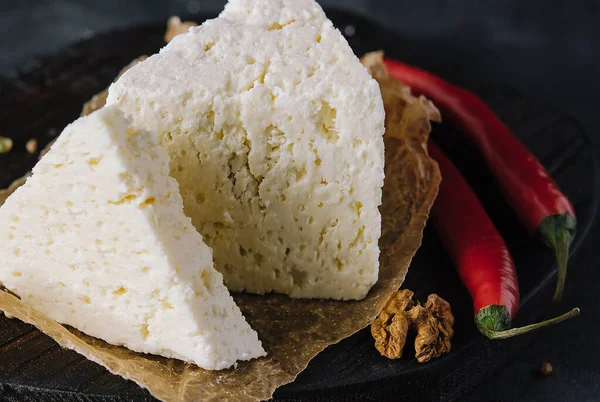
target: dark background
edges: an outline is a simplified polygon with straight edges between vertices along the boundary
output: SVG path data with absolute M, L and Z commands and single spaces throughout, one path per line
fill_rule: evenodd
M 448 66 L 509 83 L 534 101 L 553 106 L 572 115 L 581 123 L 597 149 L 600 145 L 600 77 L 600 1 L 479 0 L 379 0 L 320 0 L 322 6 L 347 9 L 372 19 L 410 40 L 432 42 L 452 50 L 453 57 L 447 59 Z M 600 400 L 600 310 L 600 252 L 596 249 L 579 259 L 582 263 L 572 265 L 567 288 L 566 306 L 580 306 L 582 315 L 574 321 L 541 331 L 534 342 L 510 363 L 464 398 L 465 401 L 587 401 Z M 0 74 L 7 75 L 22 65 L 29 56 L 51 52 L 71 42 L 84 39 L 99 33 L 144 22 L 165 19 L 171 15 L 188 15 L 200 12 L 218 13 L 225 1 L 171 0 L 94 1 L 90 0 L 0 0 Z M 554 367 L 554 374 L 544 378 L 537 373 L 539 364 L 548 360 Z M 591 241 L 599 244 L 600 228 L 597 224 L 591 234 Z

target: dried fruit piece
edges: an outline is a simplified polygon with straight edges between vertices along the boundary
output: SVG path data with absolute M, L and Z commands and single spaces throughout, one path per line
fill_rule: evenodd
M 391 359 L 401 358 L 403 347 L 404 347 L 409 326 L 409 322 L 406 311 L 414 306 L 415 301 L 411 300 L 415 293 L 407 289 L 403 289 L 392 294 L 379 315 L 371 325 L 371 333 L 375 341 L 375 347 L 382 355 Z
M 0 137 L 0 154 L 7 153 L 8 153 L 12 150 L 13 144 L 13 143 L 12 139 L 5 137 Z
M 176 16 L 173 16 L 168 19 L 167 24 L 167 29 L 164 38 L 165 42 L 168 43 L 176 36 L 182 33 L 186 33 L 189 29 L 191 27 L 197 26 L 197 23 L 190 21 L 182 22 L 180 18 Z
M 26 151 L 27 149 L 28 153 L 33 154 L 37 152 L 38 148 L 38 143 L 36 139 L 30 139 L 26 144 Z

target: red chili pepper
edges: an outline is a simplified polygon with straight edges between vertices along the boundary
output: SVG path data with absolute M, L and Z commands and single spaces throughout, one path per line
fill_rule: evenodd
M 429 140 L 428 147 L 430 155 L 438 163 L 442 176 L 438 196 L 431 212 L 431 216 L 435 227 L 444 246 L 458 270 L 459 276 L 473 298 L 476 324 L 480 332 L 491 339 L 506 338 L 522 334 L 544 326 L 559 322 L 579 314 L 578 307 L 556 318 L 519 328 L 509 329 L 519 307 L 519 293 L 517 276 L 514 263 L 507 246 L 483 208 L 478 199 L 458 170 L 433 142 Z
M 510 130 L 488 106 L 474 94 L 453 85 L 430 73 L 391 59 L 385 59 L 384 61 L 391 76 L 410 86 L 414 95 L 423 95 L 432 100 L 450 122 L 461 128 L 471 141 L 476 145 L 499 184 L 507 202 L 517 214 L 528 232 L 539 235 L 544 243 L 553 249 L 558 265 L 558 273 L 556 289 L 553 298 L 554 302 L 561 300 L 566 276 L 569 247 L 575 234 L 576 225 L 575 212 L 569 200 L 560 190 L 548 172 L 542 165 L 513 134 Z

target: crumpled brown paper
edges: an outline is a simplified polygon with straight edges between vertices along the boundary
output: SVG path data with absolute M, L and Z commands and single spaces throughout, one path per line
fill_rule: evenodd
M 429 120 L 436 117 L 435 112 L 425 100 L 412 97 L 406 87 L 389 78 L 381 62 L 381 54 L 368 54 L 363 61 L 380 84 L 386 110 L 386 178 L 383 192 L 381 252 L 379 280 L 364 300 L 357 302 L 344 302 L 325 300 L 299 300 L 280 295 L 265 295 L 235 294 L 234 298 L 251 326 L 257 331 L 268 354 L 266 357 L 238 364 L 237 368 L 220 371 L 207 371 L 178 360 L 136 353 L 122 347 L 114 346 L 70 328 L 65 327 L 29 307 L 7 292 L 0 292 L 0 308 L 23 321 L 34 325 L 66 348 L 72 349 L 107 368 L 111 372 L 134 381 L 159 399 L 167 401 L 256 401 L 270 398 L 277 387 L 293 381 L 313 357 L 329 345 L 336 343 L 370 324 L 393 292 L 402 284 L 410 262 L 421 243 L 422 233 L 440 182 L 440 174 L 436 163 L 426 155 L 425 145 L 430 131 Z M 0 203 L 23 182 L 22 180 L 0 193 Z

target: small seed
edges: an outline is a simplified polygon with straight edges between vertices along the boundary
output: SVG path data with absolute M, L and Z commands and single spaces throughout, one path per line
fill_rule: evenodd
M 553 366 L 548 362 L 542 362 L 540 366 L 539 371 L 542 376 L 549 376 L 553 371 Z
M 0 137 L 0 154 L 9 153 L 12 149 L 13 145 L 13 141 L 9 138 L 5 137 Z
M 37 152 L 38 148 L 38 144 L 36 139 L 30 139 L 26 144 L 26 148 L 28 152 L 28 153 L 33 154 Z

